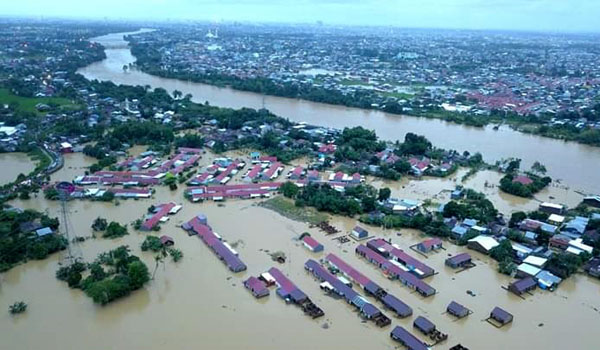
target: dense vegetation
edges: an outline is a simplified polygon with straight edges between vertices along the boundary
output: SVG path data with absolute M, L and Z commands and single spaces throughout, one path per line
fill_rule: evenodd
M 67 282 L 70 287 L 82 289 L 94 302 L 103 305 L 127 295 L 132 291 L 139 289 L 150 280 L 150 276 L 147 266 L 136 256 L 130 254 L 130 249 L 126 246 L 121 246 L 113 250 L 100 254 L 93 263 L 87 264 L 81 262 L 77 262 L 69 266 L 60 267 L 55 276 L 60 280 Z M 83 273 L 89 270 L 87 277 L 83 278 Z
M 486 224 L 494 220 L 498 213 L 492 202 L 487 199 L 484 194 L 475 191 L 470 189 L 465 189 L 465 199 L 458 201 L 452 200 L 444 206 L 443 215 L 445 217 L 455 217 L 460 220 L 468 218 L 474 219 L 484 224 Z
M 550 184 L 552 180 L 549 176 L 542 177 L 532 174 L 528 174 L 528 176 L 533 182 L 529 184 L 523 184 L 519 182 L 513 181 L 516 175 L 508 173 L 500 181 L 500 189 L 505 192 L 511 194 L 518 196 L 527 198 L 538 192 Z
M 357 214 L 374 210 L 375 206 L 376 191 L 370 186 L 361 185 L 354 187 L 349 187 L 343 192 L 338 191 L 328 185 L 310 184 L 302 188 L 296 196 L 296 207 L 310 206 L 316 208 L 317 210 L 329 212 L 335 214 L 347 215 L 351 217 Z
M 44 214 L 31 210 L 27 210 L 20 212 L 15 210 L 3 209 L 0 213 L 0 272 L 5 271 L 17 264 L 32 259 L 43 259 L 51 254 L 65 249 L 68 243 L 64 237 L 54 234 L 38 237 L 33 230 L 28 229 L 29 225 L 36 223 L 43 227 L 49 227 L 55 231 L 58 227 L 59 223 L 57 218 L 51 218 Z

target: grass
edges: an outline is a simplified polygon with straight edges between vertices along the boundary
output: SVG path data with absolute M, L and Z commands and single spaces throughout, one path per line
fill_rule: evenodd
M 13 103 L 18 105 L 18 110 L 24 112 L 29 112 L 39 114 L 44 114 L 39 112 L 35 106 L 39 103 L 50 105 L 57 105 L 61 107 L 72 108 L 77 108 L 79 105 L 74 104 L 68 99 L 64 98 L 52 97 L 37 97 L 33 98 L 29 97 L 23 97 L 12 94 L 8 89 L 0 89 L 0 104 L 11 104 Z
M 277 196 L 258 204 L 263 207 L 274 211 L 283 216 L 292 220 L 316 224 L 327 220 L 328 218 L 327 214 L 318 212 L 316 209 L 307 207 L 301 208 L 295 206 L 294 201 L 282 196 Z

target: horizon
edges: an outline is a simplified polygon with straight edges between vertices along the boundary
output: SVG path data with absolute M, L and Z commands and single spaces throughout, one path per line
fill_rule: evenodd
M 174 23 L 228 23 L 298 25 L 314 25 L 318 23 L 328 26 L 371 27 L 388 27 L 409 29 L 465 30 L 579 34 L 600 34 L 600 23 L 595 19 L 600 12 L 600 3 L 587 0 L 566 3 L 558 0 L 495 0 L 491 2 L 484 0 L 422 0 L 418 6 L 406 0 L 387 1 L 381 0 L 350 1 L 332 0 L 302 0 L 289 4 L 283 0 L 276 0 L 269 3 L 264 0 L 224 1 L 206 0 L 197 1 L 185 0 L 131 0 L 126 2 L 114 0 L 99 1 L 93 0 L 84 3 L 76 3 L 69 0 L 56 0 L 49 6 L 44 0 L 27 0 L 20 3 L 12 2 L 0 15 L 3 18 L 49 20 L 54 19 L 60 20 Z M 115 8 L 119 8 L 119 15 L 115 15 Z M 145 11 L 139 11 L 142 5 Z M 93 13 L 88 10 L 95 7 Z

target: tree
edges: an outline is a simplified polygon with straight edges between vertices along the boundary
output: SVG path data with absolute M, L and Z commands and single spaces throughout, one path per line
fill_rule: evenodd
M 174 90 L 172 93 L 172 94 L 174 98 L 174 99 L 178 99 L 183 96 L 182 92 L 178 90 Z
M 13 303 L 10 307 L 9 305 L 9 310 L 10 314 L 19 314 L 25 312 L 28 306 L 25 302 L 21 301 Z
M 509 223 L 510 228 L 511 227 L 514 227 L 518 225 L 519 223 L 527 218 L 527 214 L 525 212 L 519 211 L 517 212 L 512 213 Z
M 289 181 L 286 182 L 280 186 L 280 190 L 283 195 L 288 198 L 295 198 L 298 193 L 301 190 L 298 186 L 293 183 Z
M 511 173 L 519 169 L 520 167 L 521 159 L 516 158 L 509 161 L 506 171 L 507 173 Z
M 390 189 L 386 187 L 387 188 L 381 188 L 378 193 L 378 200 L 381 201 L 385 201 L 390 198 L 391 194 L 391 190 Z
M 117 222 L 111 221 L 106 228 L 103 238 L 114 238 L 121 237 L 128 234 L 127 225 L 121 225 Z
M 128 269 L 127 275 L 130 280 L 130 285 L 132 290 L 138 289 L 142 287 L 145 283 L 149 281 L 150 277 L 149 272 L 147 267 L 142 261 L 136 261 L 129 264 Z
M 531 168 L 531 170 L 535 173 L 542 175 L 545 175 L 547 171 L 546 167 L 544 165 L 537 161 L 535 161 Z
M 160 264 L 164 264 L 164 258 L 166 254 L 167 253 L 163 251 L 162 254 L 160 253 L 156 255 L 154 259 L 155 263 L 154 271 L 153 271 L 152 275 L 152 279 L 156 278 L 155 277 L 156 272 Z
M 106 219 L 99 217 L 97 217 L 94 221 L 91 227 L 95 231 L 105 231 L 107 228 L 108 224 Z
M 172 258 L 174 262 L 177 262 L 183 258 L 183 254 L 181 251 L 181 250 L 173 248 L 169 248 L 167 251 Z
M 501 241 L 499 245 L 493 248 L 489 251 L 491 257 L 497 261 L 500 262 L 505 260 L 508 259 L 512 260 L 513 253 L 512 246 L 512 245 L 509 239 L 503 239 L 505 240 Z

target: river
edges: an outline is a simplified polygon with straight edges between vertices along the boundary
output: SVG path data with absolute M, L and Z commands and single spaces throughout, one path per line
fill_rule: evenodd
M 117 84 L 136 85 L 148 85 L 154 88 L 161 87 L 170 92 L 176 90 L 191 94 L 195 103 L 208 101 L 211 105 L 234 108 L 248 107 L 253 108 L 266 108 L 278 115 L 296 122 L 304 121 L 311 124 L 329 127 L 341 128 L 359 125 L 376 131 L 381 138 L 394 141 L 398 139 L 402 140 L 407 132 L 411 132 L 424 135 L 437 146 L 461 151 L 481 152 L 487 162 L 492 163 L 503 158 L 516 157 L 523 159 L 522 165 L 524 169 L 529 168 L 535 161 L 539 161 L 545 165 L 550 176 L 567 184 L 575 190 L 594 194 L 600 192 L 600 148 L 594 147 L 521 133 L 504 126 L 497 130 L 490 126 L 483 128 L 463 126 L 439 120 L 389 114 L 378 111 L 343 107 L 295 99 L 270 96 L 224 88 L 209 85 L 153 76 L 135 69 L 124 71 L 122 66 L 136 61 L 123 38 L 123 34 L 133 34 L 138 32 L 131 33 L 115 33 L 91 39 L 106 47 L 106 59 L 92 64 L 77 71 L 88 79 L 109 80 Z

